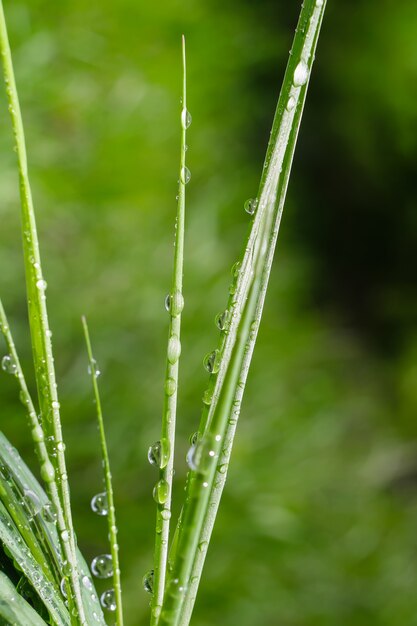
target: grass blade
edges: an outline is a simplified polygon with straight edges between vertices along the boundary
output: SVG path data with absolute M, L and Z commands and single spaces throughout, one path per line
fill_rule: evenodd
M 1 599 L 0 606 L 0 624 L 12 624 L 16 626 L 26 626 L 29 624 L 32 626 L 47 626 L 46 622 L 36 612 L 17 591 L 13 584 L 5 574 L 0 571 L 0 595 Z
M 178 547 L 160 621 L 160 626 L 188 625 L 204 558 L 197 558 L 198 546 L 204 530 L 209 539 L 222 489 L 217 486 L 217 467 L 221 468 L 218 460 L 228 461 L 232 441 L 228 423 L 238 391 L 243 393 L 248 368 L 259 324 L 291 168 L 309 78 L 325 6 L 321 0 L 309 0 L 303 5 L 274 121 L 260 186 L 257 212 L 249 239 L 249 256 L 245 253 L 238 283 L 238 289 L 231 289 L 236 299 L 232 304 L 233 317 L 236 321 L 233 342 L 227 354 L 228 360 L 225 365 L 223 353 L 218 369 L 224 368 L 222 383 L 217 385 L 217 391 L 203 424 L 202 438 L 198 446 L 196 469 L 189 483 Z M 190 579 L 195 573 L 197 580 L 190 586 Z M 220 477 L 219 486 L 224 481 Z
M 64 449 L 51 341 L 45 297 L 46 282 L 42 272 L 34 209 L 28 172 L 26 149 L 23 126 L 14 74 L 3 5 L 0 0 L 0 49 L 4 76 L 17 156 L 20 188 L 23 243 L 30 325 L 35 373 L 43 426 L 47 435 L 53 437 L 56 450 L 56 464 L 55 471 L 58 471 L 58 488 L 66 527 L 60 535 L 61 546 L 69 565 L 69 582 L 79 619 L 84 624 L 86 620 L 83 605 L 77 568 L 75 543 Z
M 185 39 L 183 35 L 182 42 L 183 82 L 182 89 L 181 134 L 179 183 L 174 254 L 174 263 L 171 295 L 167 298 L 167 308 L 170 315 L 165 383 L 165 389 L 160 446 L 159 479 L 154 491 L 154 498 L 157 502 L 157 511 L 154 568 L 154 577 L 151 618 L 151 626 L 157 623 L 163 600 L 167 567 L 171 510 L 177 399 L 180 347 L 181 315 L 184 304 L 182 291 L 183 278 L 184 237 L 185 215 L 185 188 L 190 176 L 185 160 L 186 150 L 186 131 L 191 122 L 191 117 L 187 109 L 186 90 L 186 62 Z
M 97 379 L 98 376 L 96 366 L 96 362 L 93 355 L 90 337 L 86 318 L 82 316 L 82 321 L 86 344 L 89 362 L 89 370 L 91 375 L 98 422 L 101 446 L 104 476 L 105 487 L 108 505 L 108 522 L 110 545 L 113 567 L 113 579 L 116 607 L 116 622 L 117 626 L 123 626 L 123 617 L 122 594 L 120 575 L 119 552 L 119 548 L 117 540 L 117 530 L 114 501 L 111 472 L 104 425 L 101 402 Z

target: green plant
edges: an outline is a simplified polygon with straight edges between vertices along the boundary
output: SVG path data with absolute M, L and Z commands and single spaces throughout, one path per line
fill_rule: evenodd
M 145 577 L 144 587 L 152 593 L 151 625 L 185 626 L 190 620 L 205 558 L 226 477 L 243 394 L 259 327 L 307 89 L 325 6 L 325 0 L 306 0 L 303 5 L 274 120 L 258 192 L 255 198 L 245 202 L 245 209 L 253 218 L 242 256 L 233 267 L 227 308 L 216 320 L 220 333 L 218 346 L 204 361 L 209 376 L 199 427 L 192 439 L 187 459 L 190 468 L 182 511 L 170 544 L 170 528 L 176 404 L 179 376 L 181 314 L 184 303 L 182 292 L 185 214 L 185 188 L 190 176 L 185 163 L 187 128 L 191 121 L 186 102 L 185 44 L 183 39 L 183 83 L 179 185 L 172 289 L 165 304 L 170 316 L 161 439 L 149 448 L 149 461 L 158 467 L 159 474 L 154 493 L 157 509 L 154 570 Z M 0 1 L 0 45 L 6 89 L 17 153 L 21 196 L 23 242 L 32 348 L 40 415 L 28 390 L 4 310 L 0 307 L 1 327 L 8 349 L 2 368 L 17 376 L 22 400 L 26 408 L 46 493 L 4 437 L 0 438 L 0 537 L 4 546 L 4 572 L 0 579 L 3 590 L 0 614 L 7 623 L 24 623 L 83 624 L 106 623 L 88 570 L 77 548 L 73 526 L 52 348 L 46 305 L 46 283 L 42 271 L 36 225 L 28 174 L 24 135 L 2 4 Z M 108 515 L 111 555 L 102 555 L 93 561 L 92 572 L 99 577 L 113 577 L 114 588 L 101 599 L 104 607 L 115 611 L 118 626 L 123 624 L 122 603 L 115 516 L 111 478 L 95 364 L 86 319 L 83 323 L 101 440 L 105 486 L 100 505 Z

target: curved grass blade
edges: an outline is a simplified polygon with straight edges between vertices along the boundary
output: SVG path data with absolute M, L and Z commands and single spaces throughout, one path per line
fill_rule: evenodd
M 237 392 L 243 392 L 250 360 L 250 345 L 255 341 L 258 328 L 283 207 L 309 78 L 326 2 L 309 0 L 303 6 L 275 117 L 257 201 L 259 218 L 254 220 L 255 234 L 247 263 L 248 271 L 244 268 L 240 278 L 241 291 L 237 290 L 238 296 L 233 305 L 233 313 L 240 312 L 233 345 L 230 351 L 230 359 L 224 367 L 224 377 L 209 411 L 197 454 L 197 467 L 189 484 L 183 514 L 183 521 L 179 536 L 179 543 L 159 624 L 163 626 L 185 625 L 189 622 L 204 558 L 197 557 L 197 548 L 203 535 L 203 530 L 210 536 L 222 489 L 223 478 L 217 481 L 216 477 L 219 460 L 227 460 L 230 454 L 231 441 L 226 440 L 228 426 Z M 241 297 L 245 291 L 248 297 Z
M 180 156 L 180 168 L 174 251 L 174 262 L 171 292 L 167 298 L 166 304 L 170 316 L 169 325 L 164 402 L 160 443 L 159 468 L 159 479 L 154 490 L 154 498 L 157 504 L 157 512 L 155 542 L 153 594 L 152 598 L 151 625 L 157 624 L 163 601 L 168 557 L 173 475 L 174 471 L 174 452 L 180 351 L 181 315 L 184 304 L 182 289 L 183 283 L 184 234 L 185 222 L 185 188 L 190 176 L 189 171 L 186 166 L 186 132 L 192 120 L 187 108 L 186 89 L 186 60 L 185 39 L 183 35 L 182 40 L 182 63 L 183 69 Z
M 23 500 L 25 491 L 30 492 L 32 501 L 37 503 L 31 523 L 39 543 L 45 550 L 45 554 L 50 555 L 54 561 L 55 583 L 56 588 L 60 588 L 65 569 L 56 524 L 56 512 L 51 502 L 39 483 L 19 455 L 17 450 L 11 446 L 6 437 L 0 431 L 0 464 L 7 475 L 7 479 L 16 487 L 15 499 Z M 105 626 L 105 622 L 99 601 L 90 576 L 88 567 L 78 549 L 77 551 L 77 561 L 81 585 L 81 590 L 86 614 L 87 624 L 97 624 L 97 626 Z
M 44 430 L 48 436 L 53 437 L 56 450 L 55 470 L 59 479 L 58 486 L 66 527 L 60 535 L 61 548 L 68 562 L 69 570 L 69 583 L 71 590 L 70 596 L 74 601 L 79 618 L 82 624 L 86 622 L 77 569 L 75 539 L 70 502 L 70 498 L 63 442 L 57 389 L 45 295 L 46 283 L 42 271 L 34 208 L 28 172 L 26 149 L 22 119 L 14 74 L 5 18 L 2 1 L 0 0 L 0 49 L 5 85 L 16 149 L 19 174 L 23 244 L 30 326 L 35 374 Z
M 47 624 L 17 591 L 13 584 L 6 575 L 0 572 L 0 624 L 6 625 L 23 626 L 47 626 Z
M 101 403 L 97 380 L 97 375 L 96 362 L 93 355 L 91 343 L 86 319 L 83 315 L 82 320 L 89 362 L 89 370 L 91 375 L 99 429 L 102 455 L 105 487 L 108 505 L 108 522 L 110 545 L 113 567 L 113 579 L 116 607 L 116 622 L 117 626 L 123 626 L 122 590 L 120 577 L 119 548 L 117 538 L 117 530 L 114 501 L 111 472 L 104 425 Z

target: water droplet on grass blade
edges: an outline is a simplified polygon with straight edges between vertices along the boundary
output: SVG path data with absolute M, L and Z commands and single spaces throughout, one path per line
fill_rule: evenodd
M 166 380 L 165 385 L 165 392 L 167 396 L 171 396 L 175 393 L 176 389 L 176 383 L 175 379 L 170 377 Z
M 219 330 L 224 330 L 227 324 L 229 316 L 229 312 L 226 308 L 226 310 L 218 314 L 215 319 L 215 323 Z
M 147 572 L 143 578 L 143 587 L 145 591 L 152 594 L 153 593 L 154 575 L 154 570 L 149 570 L 151 571 Z
M 12 356 L 10 355 L 5 355 L 2 360 L 1 365 L 2 368 L 6 373 L 14 375 L 17 373 L 17 366 Z
M 204 360 L 204 366 L 207 371 L 211 374 L 213 373 L 217 373 L 219 369 L 220 361 L 219 355 L 219 351 L 217 349 L 211 352 L 212 353 L 207 354 Z
M 295 72 L 294 70 L 293 84 L 298 87 L 302 86 L 306 83 L 308 78 L 309 72 L 308 68 L 304 61 L 300 61 L 296 67 Z
M 82 578 L 82 583 L 85 588 L 90 591 L 94 590 L 93 589 L 93 584 L 90 578 L 86 575 L 85 574 Z
M 188 110 L 189 109 L 183 108 L 181 112 L 181 124 L 184 129 L 188 129 L 190 126 L 192 122 L 192 116 Z
M 108 513 L 108 504 L 107 495 L 104 491 L 93 496 L 91 503 L 91 507 L 92 511 L 98 515 L 102 516 L 106 516 Z
M 66 581 L 66 579 L 62 577 L 60 585 L 61 592 L 64 598 L 67 598 Z
M 167 465 L 168 460 L 169 456 L 169 442 L 165 439 L 156 442 L 149 447 L 148 452 L 148 460 L 150 464 L 163 468 Z
M 187 166 L 185 166 L 181 168 L 180 177 L 181 177 L 181 181 L 185 186 L 190 181 L 191 177 L 191 173 Z
M 287 105 L 286 107 L 288 111 L 292 111 L 294 108 L 296 103 L 296 99 L 292 96 L 290 96 L 288 100 Z
M 318 7 L 322 7 L 323 5 L 323 0 L 316 0 L 316 6 Z
M 257 199 L 249 198 L 244 204 L 244 208 L 247 213 L 251 215 L 253 215 L 256 211 L 258 203 Z
M 155 486 L 153 490 L 153 498 L 157 504 L 164 504 L 168 497 L 169 490 L 169 486 L 166 480 L 162 479 L 161 478 Z
M 103 608 L 109 611 L 113 612 L 117 609 L 115 594 L 114 589 L 110 589 L 103 592 L 100 598 L 100 602 Z
M 57 513 L 55 507 L 51 502 L 47 502 L 47 503 L 43 505 L 41 513 L 44 520 L 50 523 L 56 523 L 57 519 Z
M 169 338 L 167 352 L 167 356 L 168 360 L 171 364 L 175 364 L 178 360 L 180 356 L 181 352 L 181 344 L 178 336 L 174 334 Z
M 95 378 L 98 378 L 100 376 L 101 372 L 95 359 L 92 359 L 91 365 L 90 363 L 88 366 L 88 374 L 91 375 L 93 374 Z
M 91 564 L 91 570 L 94 576 L 101 579 L 105 579 L 111 577 L 113 574 L 113 567 L 112 558 L 110 554 L 104 554 L 98 556 L 94 558 Z
M 177 317 L 182 311 L 184 307 L 184 299 L 182 294 L 178 289 L 172 294 L 168 294 L 165 299 L 165 309 L 170 313 L 172 317 Z
M 37 288 L 41 291 L 45 291 L 47 287 L 47 282 L 43 279 L 39 279 L 36 283 Z

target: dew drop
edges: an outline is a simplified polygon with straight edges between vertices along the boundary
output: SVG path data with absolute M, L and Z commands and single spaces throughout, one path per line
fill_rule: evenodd
M 108 501 L 106 492 L 102 492 L 93 496 L 91 503 L 91 508 L 93 512 L 100 516 L 106 516 L 108 513 Z
M 192 116 L 188 110 L 189 109 L 183 108 L 181 112 L 181 124 L 184 129 L 188 129 L 190 126 L 192 122 Z
M 111 612 L 113 612 L 117 609 L 115 594 L 114 589 L 110 589 L 105 591 L 104 591 L 100 597 L 100 602 L 102 607 L 107 610 Z
M 251 215 L 253 215 L 256 211 L 256 210 L 258 203 L 257 199 L 249 198 L 244 204 L 244 208 L 247 213 Z
M 17 366 L 12 356 L 10 355 L 5 355 L 2 360 L 1 364 L 2 370 L 9 374 L 16 375 L 17 371 Z
M 296 103 L 296 99 L 292 96 L 290 96 L 288 100 L 287 105 L 286 107 L 288 111 L 292 111 L 294 108 Z
M 170 313 L 172 317 L 177 317 L 182 311 L 184 307 L 184 299 L 182 294 L 178 289 L 172 294 L 168 294 L 165 299 L 165 309 Z
M 95 378 L 98 378 L 100 376 L 101 372 L 95 359 L 92 359 L 92 361 L 88 366 L 88 374 L 90 375 L 94 375 Z
M 222 331 L 226 328 L 229 317 L 229 312 L 226 308 L 226 310 L 218 314 L 215 319 L 215 323 L 218 328 Z
M 316 0 L 316 7 L 322 7 L 323 5 L 323 0 Z
M 187 166 L 185 166 L 181 168 L 180 176 L 181 180 L 181 181 L 184 185 L 188 184 L 191 178 L 191 173 Z
M 300 87 L 306 83 L 308 78 L 309 72 L 308 68 L 304 61 L 300 61 L 297 66 L 294 72 L 293 83 L 296 87 Z
M 150 464 L 163 468 L 167 465 L 169 457 L 169 442 L 165 439 L 156 442 L 149 447 L 148 452 L 148 460 Z
M 153 498 L 157 504 L 164 504 L 168 498 L 169 490 L 169 486 L 166 480 L 162 479 L 158 481 L 153 490 Z
M 48 483 L 52 482 L 55 478 L 55 471 L 53 466 L 51 462 L 49 460 L 42 463 L 40 471 L 42 479 L 47 483 Z
M 66 579 L 64 578 L 62 578 L 60 585 L 61 592 L 64 598 L 67 598 L 66 581 Z
M 204 404 L 209 406 L 211 404 L 212 400 L 212 390 L 206 389 L 203 395 L 203 396 L 202 400 Z
M 37 288 L 41 291 L 45 291 L 47 287 L 47 282 L 43 279 L 39 279 L 36 283 Z
M 189 438 L 189 442 L 191 446 L 195 446 L 197 443 L 199 438 L 199 434 L 198 431 L 195 431 Z
M 44 441 L 44 433 L 42 427 L 38 423 L 32 430 L 32 437 L 34 442 L 38 443 Z
M 55 507 L 52 502 L 47 502 L 47 503 L 43 505 L 41 512 L 43 519 L 47 522 L 52 523 L 56 523 L 57 519 L 57 513 Z
M 169 520 L 171 517 L 171 512 L 169 509 L 163 508 L 161 512 L 161 518 L 164 520 Z
M 198 546 L 198 548 L 200 552 L 204 552 L 206 551 L 208 547 L 208 542 L 206 541 L 202 541 Z
M 145 591 L 151 594 L 153 593 L 154 575 L 154 570 L 149 570 L 151 571 L 147 572 L 143 578 L 143 587 Z
M 199 452 L 197 444 L 193 444 L 189 449 L 186 455 L 186 461 L 188 466 L 192 471 L 196 471 L 198 466 L 199 458 Z
M 69 533 L 66 529 L 62 531 L 61 534 L 62 541 L 65 542 L 65 543 L 69 541 Z
M 93 584 L 89 576 L 85 575 L 82 578 L 82 583 L 85 588 L 89 591 L 92 591 L 93 589 Z
M 174 334 L 169 338 L 167 352 L 167 356 L 169 363 L 174 364 L 178 361 L 181 353 L 181 344 L 178 336 Z
M 113 574 L 113 567 L 112 558 L 110 554 L 104 554 L 98 556 L 94 558 L 91 564 L 91 570 L 93 575 L 98 578 L 103 579 L 110 578 Z
M 211 352 L 212 353 L 207 354 L 204 360 L 204 366 L 207 371 L 211 374 L 215 374 L 219 371 L 220 361 L 219 356 L 219 352 L 217 349 Z
M 166 395 L 170 397 L 171 396 L 175 393 L 176 389 L 176 382 L 174 378 L 170 377 L 166 380 L 165 385 L 165 391 Z

